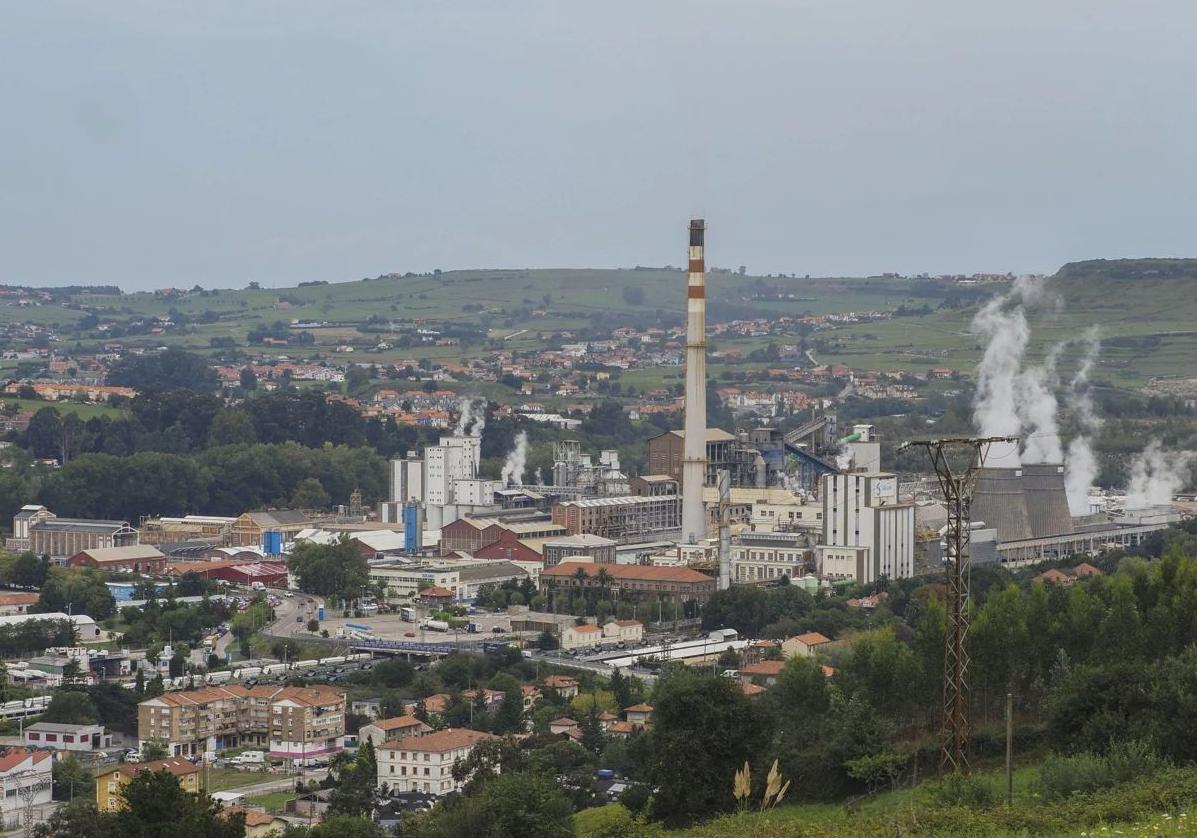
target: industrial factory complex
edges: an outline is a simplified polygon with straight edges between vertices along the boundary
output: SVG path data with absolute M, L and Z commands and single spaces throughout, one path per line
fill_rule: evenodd
M 667 582 L 678 568 L 708 576 L 716 586 L 775 584 L 783 578 L 813 588 L 941 572 L 947 514 L 934 484 L 905 480 L 884 468 L 881 441 L 873 424 L 839 425 L 832 410 L 818 410 L 797 427 L 782 431 L 761 420 L 736 428 L 708 427 L 706 403 L 706 311 L 705 222 L 695 219 L 689 228 L 686 299 L 684 426 L 647 439 L 646 473 L 627 475 L 615 450 L 587 451 L 584 438 L 554 442 L 551 479 L 525 479 L 526 437 L 518 437 L 499 479 L 483 477 L 479 471 L 486 413 L 467 400 L 461 404 L 456 428 L 419 453 L 391 462 L 389 499 L 378 505 L 379 522 L 392 526 L 403 547 L 375 554 L 376 574 L 443 580 L 446 567 L 501 561 L 544 586 L 560 586 L 574 572 L 607 565 L 616 581 L 615 566 L 641 566 L 648 575 L 638 590 L 656 589 L 685 600 L 705 597 Z M 1069 555 L 1133 546 L 1179 517 L 1168 507 L 1112 511 L 1095 507 L 1077 515 L 1070 507 L 1064 462 L 1024 462 L 1017 442 L 987 448 L 971 505 L 972 562 L 1018 566 Z M 462 592 L 469 587 L 454 578 L 449 587 Z

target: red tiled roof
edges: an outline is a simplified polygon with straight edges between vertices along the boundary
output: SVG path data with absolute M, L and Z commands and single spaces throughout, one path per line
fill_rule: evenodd
M 399 730 L 408 727 L 417 727 L 425 724 L 414 716 L 409 715 L 379 720 L 371 723 L 371 725 L 384 731 Z
M 818 632 L 808 632 L 791 638 L 809 646 L 819 645 L 832 642 L 830 639 Z
M 35 765 L 52 756 L 49 751 L 31 751 L 18 748 L 9 750 L 0 755 L 0 773 L 5 773 L 12 770 L 27 759 L 31 759 Z
M 780 674 L 785 664 L 785 661 L 761 661 L 761 662 L 745 666 L 739 670 L 740 674 L 749 676 L 758 675 L 762 676 L 775 677 Z
M 452 591 L 440 586 L 432 586 L 419 592 L 419 596 L 427 598 L 452 598 L 454 595 Z
M 490 734 L 463 728 L 459 729 L 448 728 L 422 736 L 407 737 L 378 746 L 382 749 L 440 753 L 471 747 L 481 742 L 498 738 Z
M 641 703 L 625 708 L 624 707 L 624 712 L 636 712 L 647 713 L 653 711 L 653 707 L 645 703 Z
M 757 696 L 766 692 L 765 688 L 759 685 L 750 683 L 741 684 L 741 689 L 744 695 L 751 697 Z

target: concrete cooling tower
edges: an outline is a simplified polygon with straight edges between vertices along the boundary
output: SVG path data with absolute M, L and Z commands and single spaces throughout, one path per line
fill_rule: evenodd
M 1032 537 L 1039 538 L 1069 534 L 1073 532 L 1072 518 L 1068 504 L 1063 465 L 1058 464 L 1025 464 L 1022 473 L 1023 491 Z
M 975 523 L 982 522 L 988 527 L 996 529 L 998 542 L 1003 542 L 1031 538 L 1033 533 L 1022 478 L 1023 472 L 1016 443 L 991 443 L 986 454 L 983 467 L 978 476 L 971 505 L 971 521 Z

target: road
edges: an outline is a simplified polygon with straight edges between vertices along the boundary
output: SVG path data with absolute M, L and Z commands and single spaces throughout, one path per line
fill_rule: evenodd
M 278 597 L 281 603 L 274 608 L 275 621 L 263 628 L 263 633 L 278 636 L 291 636 L 298 633 L 307 634 L 305 626 L 310 614 L 314 617 L 323 603 L 321 598 L 311 595 L 293 592 L 293 596 L 287 598 L 285 589 L 268 589 L 267 593 Z M 229 647 L 237 641 L 234 635 L 230 632 L 220 637 L 215 646 L 215 652 L 218 656 L 227 657 Z M 298 615 L 303 618 L 302 623 L 296 623 L 294 618 Z M 252 595 L 254 592 L 248 590 L 244 592 Z

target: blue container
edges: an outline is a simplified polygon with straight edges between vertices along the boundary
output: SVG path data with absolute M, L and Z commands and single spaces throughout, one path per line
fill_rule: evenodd
M 318 606 L 318 620 L 322 622 L 325 618 L 324 606 Z
M 418 552 L 422 547 L 423 514 L 420 506 L 415 503 L 408 503 L 403 506 L 404 548 L 406 552 L 413 553 Z
M 599 769 L 596 773 L 596 777 L 600 780 L 613 780 L 615 777 L 615 771 L 611 769 Z
M 278 531 L 267 530 L 262 533 L 262 544 L 263 552 L 269 556 L 279 556 L 282 552 L 282 533 Z

